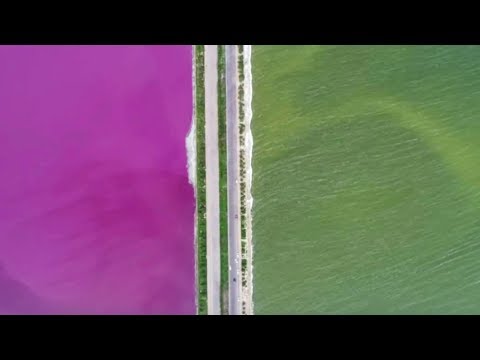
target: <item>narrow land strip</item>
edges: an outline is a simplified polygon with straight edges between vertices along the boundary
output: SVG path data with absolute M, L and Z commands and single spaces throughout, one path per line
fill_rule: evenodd
M 227 182 L 227 155 L 226 132 L 226 108 L 225 99 L 226 95 L 225 82 L 225 45 L 218 45 L 218 119 L 219 127 L 218 131 L 219 137 L 219 171 L 220 175 L 219 179 L 220 183 L 219 191 L 220 201 L 220 260 L 221 273 L 220 277 L 221 281 L 221 311 L 222 315 L 228 315 L 228 237 Z

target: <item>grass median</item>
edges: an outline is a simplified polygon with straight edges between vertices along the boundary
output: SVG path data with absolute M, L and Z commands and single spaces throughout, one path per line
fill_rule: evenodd
M 206 193 L 205 146 L 205 102 L 204 79 L 204 45 L 195 45 L 195 86 L 196 94 L 195 92 L 196 136 L 196 201 L 197 237 L 196 241 L 197 247 L 197 283 L 198 315 L 207 315 L 207 279 L 206 234 Z

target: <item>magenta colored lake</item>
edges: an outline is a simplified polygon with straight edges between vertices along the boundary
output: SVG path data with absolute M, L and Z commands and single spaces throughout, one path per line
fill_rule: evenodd
M 194 191 L 188 180 L 185 139 L 191 126 L 192 114 L 192 55 L 190 46 L 0 46 L 0 314 L 195 314 L 194 208 Z

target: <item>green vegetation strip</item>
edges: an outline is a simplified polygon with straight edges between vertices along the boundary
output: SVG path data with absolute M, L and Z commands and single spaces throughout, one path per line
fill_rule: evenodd
M 219 180 L 220 210 L 220 229 L 221 275 L 221 308 L 222 314 L 228 314 L 228 236 L 227 183 L 227 155 L 226 132 L 226 93 L 225 70 L 225 47 L 219 44 L 218 49 L 218 111 L 219 129 L 218 133 L 219 139 L 219 166 L 220 176 Z
M 205 164 L 205 124 L 204 81 L 204 45 L 195 45 L 195 59 L 196 65 L 195 76 L 196 74 L 195 83 L 196 96 L 195 100 L 196 128 L 196 172 L 196 205 L 197 237 L 196 241 L 197 247 L 197 285 L 198 315 L 207 315 L 207 274 L 206 251 L 206 190 L 205 181 L 206 177 Z
M 246 198 L 245 194 L 246 190 L 246 186 L 245 182 L 246 176 L 245 151 L 245 134 L 244 111 L 244 82 L 243 45 L 238 45 L 238 61 L 239 83 L 239 92 L 238 96 L 239 100 L 239 122 L 240 126 L 239 130 L 240 136 L 240 168 L 241 182 L 240 186 L 241 202 L 241 235 L 242 239 L 246 239 Z M 242 254 L 244 253 L 243 246 L 242 247 Z

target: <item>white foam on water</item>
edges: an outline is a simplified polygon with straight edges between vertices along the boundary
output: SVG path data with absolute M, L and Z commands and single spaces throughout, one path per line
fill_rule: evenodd
M 251 124 L 253 112 L 252 109 L 252 86 L 251 45 L 243 45 L 243 52 L 244 80 L 244 111 L 245 133 L 245 145 L 246 181 L 246 222 L 247 244 L 247 254 L 248 258 L 247 263 L 248 268 L 247 272 L 248 276 L 247 282 L 248 296 L 248 301 L 250 309 L 247 310 L 247 314 L 254 314 L 253 291 L 253 256 L 252 221 L 252 215 L 253 199 L 251 191 L 253 176 L 252 163 L 253 141 L 253 137 L 251 129 Z
M 196 134 L 195 113 L 192 118 L 191 126 L 186 138 L 187 162 L 188 175 L 189 183 L 196 189 Z

